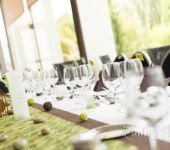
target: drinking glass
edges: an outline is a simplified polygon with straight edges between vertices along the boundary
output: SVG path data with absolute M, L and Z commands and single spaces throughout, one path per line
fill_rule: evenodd
M 160 66 L 156 66 L 151 68 L 146 68 L 144 71 L 144 78 L 141 85 L 141 90 L 144 91 L 149 87 L 152 86 L 157 86 L 165 88 L 166 84 L 165 83 L 165 79 L 163 71 L 161 67 Z
M 118 95 L 117 95 L 121 90 L 122 74 L 122 70 L 120 68 L 120 63 L 116 62 L 112 63 L 106 64 L 104 64 L 102 70 L 102 80 L 106 88 L 110 90 L 114 97 L 113 98 L 117 99 L 118 97 Z
M 91 90 L 95 85 L 95 71 L 93 66 L 89 64 L 86 64 L 88 71 L 89 84 L 88 87 L 89 85 L 89 90 Z
M 49 97 L 51 88 L 50 79 L 50 70 L 42 70 L 42 79 L 41 77 L 42 81 L 43 93 L 45 95 L 45 99 L 46 101 Z
M 55 95 L 57 83 L 56 85 L 57 81 L 58 83 L 59 78 L 58 71 L 55 69 L 51 69 L 49 70 L 50 76 L 48 85 L 49 84 L 50 85 L 49 94 L 50 95 L 52 100 L 55 100 L 56 98 L 56 93 Z
M 25 90 L 28 96 L 31 97 L 33 96 L 34 87 L 33 84 L 34 86 L 33 82 L 34 84 L 33 77 L 33 71 L 24 71 L 23 74 L 23 79 L 25 87 Z
M 158 150 L 157 139 L 157 134 L 155 129 L 156 125 L 160 122 L 168 115 L 170 106 L 169 104 L 167 95 L 162 87 L 149 87 L 146 92 L 139 94 L 138 97 L 128 97 L 132 100 L 127 102 L 126 104 L 128 108 L 128 114 L 130 114 L 129 118 L 135 117 L 139 118 L 147 122 L 150 130 L 148 131 L 151 131 L 148 136 L 149 138 L 151 150 Z
M 83 89 L 89 85 L 90 78 L 89 77 L 89 71 L 87 67 L 87 65 L 81 65 L 77 67 L 79 78 L 80 81 L 77 83 L 79 87 Z
M 35 92 L 42 92 L 43 88 L 42 90 L 42 72 L 39 70 L 37 70 L 33 72 L 33 76 L 35 88 Z
M 141 61 L 138 59 L 129 59 L 129 60 L 121 62 L 120 63 L 120 67 L 122 71 L 123 81 L 123 83 L 124 89 L 128 90 L 128 92 L 139 90 L 139 88 L 143 78 L 143 67 Z
M 149 125 L 153 132 L 149 135 L 149 139 L 151 148 L 151 150 L 158 150 L 157 139 L 157 135 L 154 129 L 158 123 L 166 117 L 169 112 L 170 103 L 169 102 L 168 95 L 165 90 L 164 87 L 164 77 L 162 68 L 157 66 L 153 68 L 149 68 L 145 69 L 145 77 L 143 83 L 143 91 L 136 94 L 132 92 L 126 93 L 126 98 L 127 96 L 130 100 L 127 104 L 127 100 L 125 98 L 124 104 L 126 105 L 128 112 L 127 114 L 130 114 L 129 117 L 135 117 L 140 118 L 146 121 Z
M 59 79 L 59 77 L 58 73 L 56 69 L 51 69 L 50 72 L 50 81 L 51 87 L 55 87 L 56 84 Z
M 68 94 L 70 95 L 71 94 L 70 98 L 73 98 L 75 95 L 75 90 L 77 87 L 79 79 L 78 71 L 76 67 L 66 67 L 68 68 L 64 68 L 64 81 L 68 88 L 69 87 L 71 91 L 72 92 Z

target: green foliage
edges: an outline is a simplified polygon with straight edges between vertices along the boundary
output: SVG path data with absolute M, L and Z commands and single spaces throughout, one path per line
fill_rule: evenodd
M 123 47 L 122 48 L 123 42 L 123 37 L 122 39 L 123 34 L 122 33 L 121 24 L 119 18 L 119 14 L 117 13 L 115 5 L 114 5 L 112 0 L 109 0 L 110 14 L 112 25 L 112 29 L 114 36 L 116 45 L 116 49 L 119 50 L 120 54 L 121 52 L 121 51 Z
M 118 53 L 124 53 L 128 56 L 130 57 L 135 51 L 140 50 L 145 50 L 149 48 L 161 46 L 170 44 L 169 37 L 170 39 L 170 28 L 168 28 L 170 25 L 170 1 L 154 0 L 128 0 L 121 2 L 117 0 L 109 0 L 109 5 L 110 9 L 112 26 L 113 32 L 115 38 L 116 48 Z
M 59 35 L 60 41 L 61 46 L 64 58 L 65 61 L 74 60 L 80 59 L 79 58 L 79 52 L 77 42 L 76 34 L 75 30 L 72 16 L 66 14 L 61 17 L 61 18 L 57 20 L 57 31 Z

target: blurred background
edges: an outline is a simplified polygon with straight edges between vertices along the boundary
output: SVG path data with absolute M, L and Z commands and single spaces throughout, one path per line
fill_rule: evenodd
M 134 52 L 141 50 L 147 51 L 147 49 L 169 45 L 170 43 L 170 28 L 168 28 L 170 24 L 170 1 L 154 0 L 83 0 L 12 0 L 1 0 L 0 23 L 1 32 L 0 37 L 1 46 L 0 51 L 1 65 L 0 69 L 2 73 L 8 71 L 15 69 L 38 69 L 36 68 L 45 69 L 49 68 L 56 64 L 72 61 L 76 61 L 82 59 L 86 62 L 92 61 L 98 64 L 100 63 L 99 58 L 101 56 L 108 55 L 113 61 L 117 54 L 123 53 L 130 58 Z M 96 66 L 100 68 L 100 64 Z

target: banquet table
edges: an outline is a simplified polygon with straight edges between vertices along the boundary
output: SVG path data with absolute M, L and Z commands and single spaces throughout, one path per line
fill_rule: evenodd
M 110 105 L 105 103 L 101 103 L 98 107 L 92 109 L 88 109 L 84 103 L 76 103 L 75 99 L 64 99 L 59 101 L 55 100 L 49 99 L 54 107 L 48 112 L 44 110 L 43 105 L 47 100 L 43 95 L 34 98 L 36 102 L 30 109 L 31 119 L 27 121 L 19 121 L 15 120 L 13 116 L 0 119 L 0 133 L 7 132 L 10 136 L 9 141 L 7 141 L 7 144 L 0 143 L 0 150 L 11 150 L 11 143 L 15 137 L 24 137 L 28 138 L 30 146 L 26 149 L 35 150 L 39 149 L 43 150 L 64 150 L 72 150 L 70 141 L 69 143 L 70 138 L 83 132 L 83 133 L 91 129 L 105 125 L 109 125 L 126 124 L 134 122 L 138 122 L 138 127 L 135 128 L 133 132 L 125 136 L 103 141 L 107 146 L 109 150 L 150 150 L 149 140 L 147 134 L 143 132 L 147 127 L 143 121 L 137 119 L 139 118 L 134 118 L 134 120 L 126 120 L 125 118 L 123 109 L 121 108 L 119 104 L 114 104 Z M 170 117 L 168 114 L 159 126 L 158 139 L 159 150 L 169 150 L 170 145 L 169 140 L 170 130 L 169 132 L 170 122 Z M 45 124 L 39 125 L 33 125 L 32 121 L 32 117 L 37 117 L 36 116 L 45 117 L 46 121 Z M 40 136 L 40 128 L 48 126 L 52 128 L 52 132 L 49 136 L 43 137 Z M 80 121 L 79 116 L 83 112 L 88 114 L 89 119 L 84 122 Z M 64 86 L 58 86 L 58 89 L 62 94 L 61 90 Z M 83 100 L 88 100 L 88 95 Z
M 74 99 L 70 99 L 68 100 L 56 101 L 52 101 L 53 107 L 53 108 L 49 113 L 57 117 L 67 120 L 84 127 L 88 129 L 92 129 L 106 124 L 121 124 L 130 123 L 129 120 L 124 119 L 124 114 L 122 110 L 120 109 L 119 105 L 113 104 L 115 105 L 110 105 L 103 103 L 101 103 L 99 107 L 92 109 L 88 109 L 83 105 L 79 104 L 75 104 L 75 100 Z M 138 122 L 138 128 L 136 127 L 133 133 L 132 133 L 127 137 L 129 138 L 125 137 L 117 138 L 120 140 L 125 142 L 126 143 L 134 145 L 140 150 L 149 150 L 149 144 L 148 135 L 142 131 L 147 130 L 147 126 L 143 127 L 145 123 L 141 120 L 137 120 L 137 118 L 136 118 L 132 121 L 134 122 Z M 170 146 L 169 139 L 170 131 L 170 115 L 167 115 L 160 125 L 158 127 L 157 134 L 158 142 L 160 150 L 168 150 Z M 37 103 L 34 107 L 42 111 L 43 111 L 43 109 L 42 105 L 44 101 L 42 97 L 37 97 L 36 101 Z M 83 112 L 87 113 L 89 117 L 88 121 L 84 122 L 80 122 L 79 117 L 79 113 Z M 60 89 L 63 86 L 59 86 Z M 137 133 L 142 133 L 140 134 L 135 134 Z
M 106 123 L 92 119 L 88 119 L 88 121 L 84 122 L 82 122 L 79 120 L 79 116 L 75 114 L 65 111 L 61 109 L 53 108 L 49 113 L 57 117 L 59 117 L 65 120 L 72 122 L 76 124 L 84 127 L 88 129 L 92 129 L 101 126 L 106 125 Z M 133 134 L 130 134 L 126 137 L 121 137 L 116 139 L 119 140 L 120 140 L 128 144 L 136 146 L 138 150 L 150 150 L 149 144 L 148 137 L 143 135 L 138 136 L 136 133 L 136 135 L 132 133 Z M 160 150 L 169 150 L 170 144 L 170 143 L 167 142 L 162 140 L 158 140 L 158 143 Z M 42 111 L 44 111 L 44 110 L 41 104 L 36 104 L 35 103 L 34 108 L 38 109 Z

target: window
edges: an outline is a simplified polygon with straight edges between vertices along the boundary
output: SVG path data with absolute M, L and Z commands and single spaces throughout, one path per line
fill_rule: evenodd
M 170 30 L 169 25 L 170 27 L 170 1 L 154 0 L 108 0 L 110 9 L 110 13 L 112 24 L 112 28 L 115 39 L 116 47 L 118 53 L 124 53 L 128 56 L 131 56 L 135 51 L 140 50 L 145 50 L 149 48 L 157 47 L 161 46 L 168 45 L 170 44 Z
M 41 64 L 40 63 L 40 58 L 38 54 L 38 49 L 34 32 L 33 28 L 31 27 L 32 23 L 29 12 L 25 11 L 20 17 L 7 28 L 8 29 L 8 33 L 12 50 L 12 54 L 14 58 L 15 68 L 18 69 L 30 68 L 33 69 L 40 68 Z
M 7 26 L 8 34 L 10 42 L 15 69 L 20 69 L 29 68 L 34 69 L 39 68 L 46 69 L 52 67 L 56 63 L 60 63 L 80 59 L 80 55 L 77 40 L 74 24 L 71 5 L 70 0 L 39 0 L 34 3 L 28 7 L 27 0 L 16 1 L 20 4 L 15 4 L 22 10 L 17 12 L 17 17 L 12 20 Z M 7 9 L 9 4 L 10 4 L 14 1 L 9 1 L 9 3 L 4 3 L 6 10 L 5 12 L 7 17 L 10 18 L 13 16 L 9 9 Z M 15 12 L 16 10 L 12 10 Z
M 78 46 L 77 41 L 77 40 L 74 23 L 73 18 L 71 5 L 70 0 L 51 0 L 52 9 L 54 17 L 56 22 L 57 32 L 59 36 L 60 44 L 61 46 L 64 59 L 64 61 L 75 60 L 80 59 L 80 55 Z
M 78 47 L 76 34 L 74 26 L 70 0 L 39 0 L 32 6 L 30 10 L 32 14 L 33 20 L 34 23 L 37 36 L 37 40 L 39 45 L 41 55 L 43 55 L 41 57 L 47 60 L 51 58 L 50 54 L 48 57 L 48 51 L 53 51 L 53 56 L 54 54 L 57 56 L 55 61 L 52 61 L 55 63 L 56 60 L 56 63 L 58 58 L 60 60 L 57 62 L 76 60 L 80 59 L 79 49 Z

